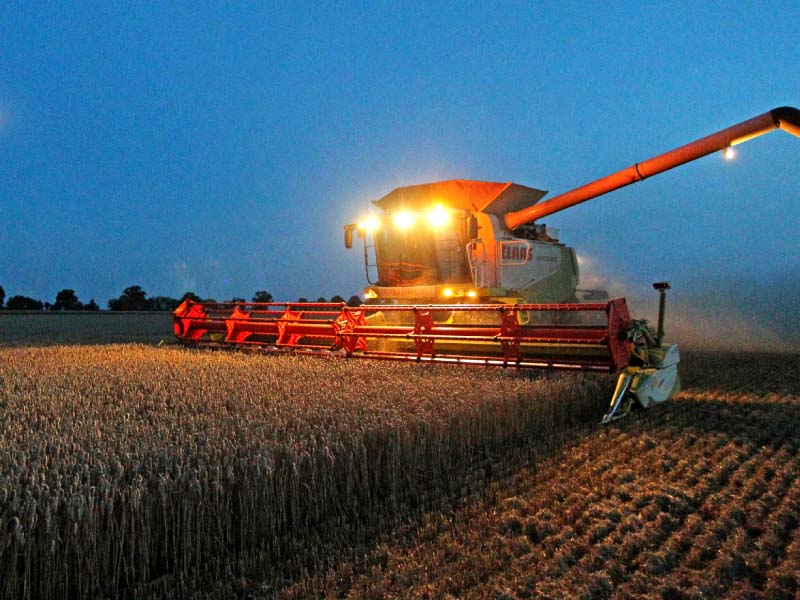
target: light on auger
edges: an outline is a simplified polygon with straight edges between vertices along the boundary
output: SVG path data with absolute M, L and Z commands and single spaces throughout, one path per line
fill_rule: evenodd
M 410 213 L 405 211 L 401 211 L 394 215 L 393 221 L 396 226 L 401 229 L 407 229 L 413 225 L 415 221 L 414 216 Z
M 727 147 L 722 151 L 723 157 L 727 160 L 731 160 L 735 158 L 735 154 L 736 154 L 735 150 L 731 147 Z
M 446 225 L 450 220 L 450 214 L 441 204 L 437 204 L 428 212 L 428 222 L 433 227 L 440 227 Z

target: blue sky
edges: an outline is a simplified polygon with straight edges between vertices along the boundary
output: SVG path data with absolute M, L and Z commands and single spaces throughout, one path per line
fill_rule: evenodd
M 800 105 L 800 33 L 800 3 L 786 2 L 589 3 L 585 2 L 343 3 L 182 3 L 3 3 L 0 14 L 0 283 L 8 295 L 24 294 L 52 301 L 61 288 L 74 288 L 81 299 L 95 298 L 101 306 L 129 285 L 139 284 L 151 295 L 180 295 L 187 290 L 222 299 L 268 289 L 278 299 L 359 294 L 364 284 L 360 251 L 343 249 L 341 226 L 369 210 L 369 202 L 399 186 L 450 178 L 513 181 L 559 193 L 780 105 Z M 669 279 L 679 291 L 797 286 L 800 212 L 800 140 L 777 131 L 743 145 L 733 163 L 712 156 L 546 219 L 593 266 L 587 274 L 638 294 L 654 280 Z

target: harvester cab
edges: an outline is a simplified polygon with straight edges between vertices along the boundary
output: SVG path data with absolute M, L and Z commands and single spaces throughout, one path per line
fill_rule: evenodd
M 575 251 L 558 241 L 556 232 L 541 224 L 522 224 L 512 232 L 504 223 L 503 215 L 536 204 L 547 192 L 518 184 L 460 180 L 450 180 L 396 189 L 373 204 L 381 211 L 355 224 L 345 225 L 345 244 L 351 244 L 353 230 L 363 241 L 365 268 L 370 286 L 365 289 L 368 304 L 431 303 L 572 303 L 577 301 L 578 269 Z
M 624 298 L 609 299 L 603 290 L 580 290 L 576 251 L 560 242 L 558 233 L 540 222 L 544 217 L 717 151 L 721 151 L 778 128 L 800 137 L 800 110 L 783 106 L 542 202 L 545 192 L 513 183 L 452 180 L 398 188 L 374 202 L 377 213 L 345 227 L 345 245 L 350 249 L 356 236 L 362 240 L 368 285 L 364 305 L 352 308 L 338 303 L 214 303 L 185 301 L 174 312 L 174 334 L 185 344 L 257 347 L 266 351 L 360 358 L 617 373 L 617 385 L 603 423 L 620 417 L 636 402 L 646 408 L 669 398 L 680 389 L 678 346 L 664 343 L 665 281 L 653 285 L 660 294 L 658 326 L 654 331 L 645 321 L 632 319 Z

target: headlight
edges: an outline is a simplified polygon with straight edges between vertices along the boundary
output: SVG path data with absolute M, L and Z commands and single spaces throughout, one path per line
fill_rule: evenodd
M 411 213 L 404 211 L 394 214 L 393 221 L 396 226 L 401 229 L 407 229 L 414 225 L 415 220 L 414 217 Z
M 440 204 L 438 204 L 430 210 L 428 214 L 428 222 L 433 227 L 440 227 L 446 225 L 450 220 L 450 213 Z
M 370 216 L 359 222 L 358 225 L 359 230 L 370 233 L 377 229 L 379 225 L 379 221 L 375 216 Z

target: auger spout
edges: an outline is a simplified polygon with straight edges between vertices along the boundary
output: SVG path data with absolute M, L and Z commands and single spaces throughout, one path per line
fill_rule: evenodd
M 544 201 L 505 215 L 504 221 L 509 230 L 514 230 L 523 225 L 602 195 L 702 157 L 749 140 L 774 130 L 781 129 L 800 138 L 800 110 L 792 107 L 779 107 L 763 114 L 727 128 L 642 162 Z

